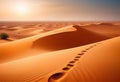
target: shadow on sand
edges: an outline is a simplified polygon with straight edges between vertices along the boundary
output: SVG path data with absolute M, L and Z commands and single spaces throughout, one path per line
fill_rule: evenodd
M 52 35 L 45 37 L 39 39 L 34 42 L 32 47 L 40 49 L 51 50 L 49 51 L 59 50 L 71 48 L 80 46 L 85 45 L 87 44 L 96 42 L 101 41 L 109 38 L 105 36 L 102 36 L 102 35 L 92 32 L 80 27 L 81 26 L 76 25 L 72 26 L 77 29 L 76 31 L 68 32 L 61 33 L 53 35 Z

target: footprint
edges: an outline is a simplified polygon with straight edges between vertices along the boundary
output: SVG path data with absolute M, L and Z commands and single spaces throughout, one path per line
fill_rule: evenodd
M 75 66 L 72 64 L 67 64 L 67 66 L 71 67 Z
M 69 67 L 65 67 L 61 70 L 65 70 L 66 71 L 70 69 Z
M 93 45 L 95 46 L 99 45 L 97 44 Z
M 73 60 L 78 61 L 80 59 L 75 59 Z
M 77 54 L 79 55 L 83 55 L 85 53 L 79 53 L 81 54 Z
M 75 58 L 80 58 L 80 56 L 76 56 Z
M 89 48 L 85 49 L 87 50 L 91 49 Z
M 75 63 L 75 61 L 71 61 L 68 63 Z
M 73 60 L 77 61 L 80 59 L 76 58 Z
M 91 48 L 95 47 L 94 46 L 94 45 L 90 47 Z
M 60 73 L 56 73 L 50 76 L 48 80 L 48 82 L 55 82 L 59 79 L 63 77 L 65 74 L 64 72 L 58 72 Z
M 82 50 L 84 51 L 80 51 L 82 52 L 86 52 L 86 50 Z

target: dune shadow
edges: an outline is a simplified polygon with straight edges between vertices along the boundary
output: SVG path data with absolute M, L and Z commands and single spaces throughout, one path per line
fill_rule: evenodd
M 81 26 L 76 25 L 72 26 L 77 29 L 76 31 L 68 32 L 61 33 L 52 35 L 45 37 L 39 39 L 34 42 L 32 47 L 35 48 L 43 49 L 52 51 L 56 50 L 60 50 L 65 49 L 76 47 L 88 44 L 100 41 L 107 39 L 108 39 L 108 37 L 100 35 L 96 33 L 92 32 L 80 27 Z

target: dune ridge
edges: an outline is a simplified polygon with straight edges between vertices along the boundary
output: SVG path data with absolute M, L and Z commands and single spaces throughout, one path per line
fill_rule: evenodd
M 105 36 L 102 36 L 102 35 L 92 32 L 80 27 L 81 26 L 76 25 L 72 26 L 76 29 L 76 31 L 68 32 L 59 33 L 54 35 L 52 35 L 45 37 L 41 38 L 37 40 L 33 43 L 33 47 L 38 48 L 40 48 L 50 50 L 52 51 L 64 49 L 76 47 L 89 44 L 92 43 L 100 41 L 107 39 L 109 38 Z
M 83 26 L 84 28 L 93 32 L 95 32 L 104 36 L 111 37 L 111 38 L 120 36 L 120 26 L 118 25 L 117 25 L 110 23 L 101 23 L 97 25 L 93 24 L 87 26 Z
M 107 39 L 109 37 L 105 37 L 101 35 L 94 33 L 84 29 L 79 26 L 75 25 L 71 25 L 69 26 L 55 30 L 48 32 L 44 33 L 34 36 L 26 38 L 19 40 L 14 41 L 7 43 L 1 44 L 0 47 L 0 54 L 3 54 L 0 57 L 0 62 L 8 61 L 9 60 L 13 60 L 15 59 L 30 56 L 27 54 L 32 53 L 32 49 L 37 49 L 39 53 L 40 52 L 42 53 L 46 52 L 44 53 L 51 51 L 60 50 L 70 48 L 76 47 L 80 46 L 85 45 L 96 42 Z M 49 44 L 48 42 L 49 40 Z M 38 48 L 39 46 L 39 50 Z M 33 54 L 29 54 L 31 55 Z
M 120 56 L 119 55 L 120 53 L 119 48 L 120 50 L 119 40 L 120 42 L 120 37 L 116 38 L 109 40 L 101 42 L 101 44 L 97 45 L 95 45 L 92 49 L 85 52 L 85 55 L 82 56 L 76 64 L 73 65 L 75 65 L 71 70 L 67 72 L 65 76 L 60 78 L 56 80 L 54 80 L 48 81 L 51 82 L 119 82 L 120 80 L 119 76 L 120 74 L 120 64 L 119 66 L 120 60 L 119 61 Z M 52 76 L 52 78 L 50 77 L 52 79 L 54 78 Z
M 40 38 L 50 35 L 54 34 L 68 31 L 72 31 L 75 30 L 73 27 L 69 26 L 62 28 L 48 32 L 37 35 L 30 37 L 18 40 L 12 41 L 8 43 L 6 43 L 0 44 L 0 54 L 3 54 L 1 55 L 0 56 L 0 62 L 8 61 L 9 60 L 13 60 L 17 58 L 17 59 L 20 58 L 27 56 L 30 56 L 23 53 L 25 53 L 30 51 L 31 53 L 32 46 L 34 41 Z M 45 51 L 46 53 L 46 50 Z

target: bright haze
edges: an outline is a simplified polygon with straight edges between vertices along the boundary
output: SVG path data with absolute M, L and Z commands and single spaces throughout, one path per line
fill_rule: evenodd
M 119 21 L 120 19 L 120 0 L 0 0 L 0 21 Z

